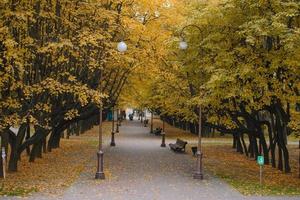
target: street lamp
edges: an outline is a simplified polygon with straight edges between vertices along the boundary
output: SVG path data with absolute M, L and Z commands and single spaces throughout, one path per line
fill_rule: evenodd
M 119 119 L 119 109 L 117 109 L 116 115 L 117 113 L 116 117 L 117 116 L 116 131 L 116 133 L 119 133 L 119 128 L 120 124 Z
M 162 132 L 161 137 L 162 135 L 162 140 L 161 147 L 166 147 L 165 140 L 165 114 L 162 114 L 161 116 L 163 124 L 162 127 L 163 125 L 162 130 Z M 166 104 L 165 99 L 164 99 L 163 103 L 163 107 L 166 107 Z M 164 98 L 166 97 L 166 94 L 164 90 L 163 95 L 164 93 Z
M 198 117 L 199 123 L 198 142 L 197 151 L 196 156 L 197 154 L 197 167 L 193 177 L 196 179 L 203 179 L 203 175 L 202 156 L 203 158 L 202 149 L 201 141 L 202 139 L 202 109 L 200 103 L 199 105 L 199 119 Z M 196 25 L 187 25 L 189 26 L 185 26 L 181 31 L 181 35 L 180 33 L 181 39 L 181 40 L 179 43 L 179 47 L 181 50 L 185 50 L 188 48 L 188 44 L 185 39 L 184 36 L 184 32 L 186 28 L 193 27 L 199 30 L 200 33 L 202 33 L 202 31 L 200 27 Z
M 102 117 L 103 107 L 102 102 L 99 109 L 99 137 L 97 157 L 97 171 L 95 177 L 95 179 L 105 179 L 105 175 L 103 169 L 103 158 L 104 154 L 102 148 Z M 101 69 L 100 79 L 100 83 L 99 88 L 100 92 L 102 92 L 102 84 L 103 72 Z
M 173 5 L 171 1 L 167 0 L 161 5 L 165 8 L 168 9 L 172 7 Z
M 184 41 L 180 41 L 179 43 L 179 47 L 181 50 L 185 50 L 189 47 L 188 46 L 187 42 L 183 40 Z
M 99 142 L 97 156 L 97 171 L 95 175 L 95 179 L 105 179 L 104 169 L 103 164 L 104 163 L 103 161 L 104 153 L 102 147 L 103 138 L 102 135 L 103 134 L 102 125 L 103 121 L 102 116 L 103 110 L 103 106 L 101 103 L 99 111 Z M 121 53 L 123 53 L 127 51 L 127 45 L 124 41 L 120 41 L 117 46 L 117 50 Z M 101 70 L 100 73 L 100 81 L 99 88 L 100 94 L 102 91 L 102 86 L 103 74 L 103 70 Z
M 127 48 L 127 44 L 123 41 L 119 42 L 117 46 L 117 50 L 122 53 L 126 52 L 128 47 Z
M 115 111 L 113 106 L 112 111 L 112 128 L 111 137 L 111 141 L 110 146 L 116 146 L 115 141 L 115 137 L 114 122 L 115 122 L 114 117 L 114 111 Z
M 151 122 L 150 129 L 150 133 L 153 133 L 153 111 L 151 111 L 151 120 L 150 124 Z
M 134 9 L 134 16 L 138 22 L 139 22 L 144 25 L 148 23 L 147 22 L 158 19 L 161 15 L 161 14 L 157 8 L 154 12 L 152 12 L 148 10 L 144 11 L 146 12 L 141 11 L 141 10 L 139 6 L 135 6 Z
M 165 118 L 163 114 L 162 118 L 163 122 L 162 132 L 161 137 L 162 135 L 162 140 L 161 147 L 166 147 L 165 140 Z

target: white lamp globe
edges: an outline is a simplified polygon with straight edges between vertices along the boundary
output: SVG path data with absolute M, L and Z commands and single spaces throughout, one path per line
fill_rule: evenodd
M 188 47 L 188 46 L 187 42 L 183 41 L 182 40 L 179 44 L 179 48 L 182 50 L 186 50 Z
M 123 41 L 122 41 L 118 43 L 117 48 L 119 52 L 123 52 L 127 51 L 127 44 Z
M 166 8 L 170 8 L 172 5 L 170 1 L 168 0 L 167 1 L 163 3 L 163 7 Z
M 154 14 L 156 18 L 160 17 L 160 12 L 159 11 L 155 11 Z

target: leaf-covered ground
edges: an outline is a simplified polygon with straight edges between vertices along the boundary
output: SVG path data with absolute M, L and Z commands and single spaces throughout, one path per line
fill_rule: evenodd
M 68 139 L 61 139 L 60 148 L 53 150 L 49 153 L 43 154 L 43 159 L 36 159 L 36 161 L 32 163 L 28 162 L 28 157 L 23 152 L 17 173 L 8 173 L 6 180 L 0 179 L 0 195 L 15 196 L 24 195 L 36 191 L 50 194 L 56 194 L 60 193 L 74 182 L 82 171 L 87 163 L 95 156 L 97 149 L 97 141 L 95 141 L 97 133 L 96 128 L 79 136 L 72 136 Z M 104 133 L 107 135 L 110 131 L 110 123 L 104 123 Z
M 108 187 L 108 191 L 121 190 L 120 186 L 110 188 L 117 179 L 123 179 L 130 183 L 142 178 L 136 177 L 142 165 L 150 175 L 141 179 L 147 182 L 159 177 L 166 181 L 161 173 L 162 168 L 152 168 L 154 164 L 150 160 L 156 159 L 152 156 L 165 155 L 164 159 L 168 159 L 172 160 L 174 156 L 178 159 L 187 159 L 188 163 L 193 163 L 190 159 L 197 159 L 192 157 L 190 147 L 196 145 L 197 137 L 181 130 L 167 125 L 166 130 L 167 142 L 172 142 L 179 138 L 190 141 L 187 150 L 189 155 L 175 155 L 168 150 L 160 152 L 161 148 L 159 147 L 160 137 L 150 136 L 142 136 L 146 133 L 131 133 L 131 129 L 129 129 L 127 135 L 121 134 L 116 136 L 117 147 L 106 149 L 105 172 L 108 183 L 102 185 L 103 181 L 95 181 L 93 178 L 96 166 L 95 159 L 95 155 L 97 147 L 97 138 L 98 130 L 96 127 L 91 131 L 79 136 L 73 136 L 69 139 L 63 139 L 61 143 L 61 148 L 49 153 L 43 155 L 43 159 L 38 159 L 33 163 L 29 163 L 26 156 L 24 154 L 20 163 L 18 173 L 8 174 L 7 179 L 1 181 L 1 195 L 24 195 L 33 191 L 37 191 L 44 196 L 53 196 L 53 200 L 58 196 L 69 197 L 74 192 L 72 188 L 78 189 L 77 184 L 81 188 L 84 186 L 88 188 L 95 188 L 95 192 L 100 192 L 99 195 L 104 195 L 97 189 L 99 185 L 104 188 Z M 287 195 L 300 194 L 300 181 L 297 177 L 297 167 L 298 149 L 294 146 L 290 146 L 292 171 L 290 174 L 285 174 L 269 166 L 265 166 L 264 171 L 264 186 L 260 188 L 259 181 L 259 168 L 254 160 L 248 159 L 243 155 L 238 154 L 231 147 L 231 139 L 227 137 L 223 138 L 203 138 L 203 145 L 205 172 L 209 171 L 209 174 L 214 174 L 221 178 L 245 195 L 259 194 L 268 195 Z M 109 141 L 110 124 L 106 122 L 104 127 L 106 147 Z M 131 168 L 123 161 L 130 158 L 125 156 L 131 156 L 138 168 Z M 186 175 L 191 175 L 194 166 L 185 164 Z M 164 173 L 178 174 L 178 169 L 173 169 L 168 167 L 169 172 Z M 153 164 L 148 166 L 149 163 L 140 164 L 139 160 L 148 161 Z M 140 142 L 149 143 L 149 145 L 140 147 Z M 155 120 L 155 127 L 162 124 L 157 120 Z M 126 183 L 123 188 L 122 192 L 127 192 Z M 125 177 L 118 177 L 118 173 L 125 174 Z M 159 187 L 160 182 L 157 182 L 155 187 Z M 160 165 L 166 165 L 161 160 Z M 141 131 L 147 131 L 144 127 Z M 187 180 L 192 181 L 190 176 Z M 205 183 L 213 178 L 209 178 Z M 127 144 L 130 140 L 131 144 Z M 75 182 L 75 186 L 71 183 Z M 72 185 L 71 189 L 67 189 Z
M 290 154 L 290 161 L 292 172 L 287 174 L 273 168 L 269 165 L 264 167 L 263 174 L 263 186 L 260 185 L 259 180 L 259 167 L 254 160 L 238 153 L 232 147 L 232 140 L 226 136 L 225 137 L 209 138 L 203 138 L 203 143 L 204 165 L 205 169 L 223 179 L 235 188 L 239 190 L 242 194 L 247 195 L 300 195 L 300 180 L 298 177 L 298 161 L 299 151 L 298 146 L 294 143 L 288 146 Z M 188 148 L 187 147 L 188 153 L 192 154 L 190 147 L 193 146 L 197 146 L 197 136 L 194 135 L 182 130 L 166 125 L 166 137 L 174 139 L 179 138 L 189 141 Z M 155 127 L 162 126 L 161 122 L 155 119 Z
M 251 159 L 247 158 L 243 155 L 238 154 L 231 147 L 231 145 L 226 145 L 205 145 L 203 150 L 205 155 L 204 158 L 205 165 L 208 170 L 212 172 L 216 175 L 224 179 L 242 193 L 246 195 L 256 194 L 265 195 L 300 195 L 300 180 L 297 173 L 298 170 L 296 162 L 296 153 L 295 146 L 290 146 L 291 157 L 292 173 L 286 174 L 278 170 L 273 168 L 269 165 L 265 165 L 263 171 L 263 183 L 262 187 L 259 183 L 259 167 L 257 163 Z

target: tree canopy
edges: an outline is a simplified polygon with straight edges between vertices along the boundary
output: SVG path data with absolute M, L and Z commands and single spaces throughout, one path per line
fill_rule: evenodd
M 190 2 L 188 10 L 188 19 L 182 22 L 179 28 L 173 30 L 176 37 L 169 45 L 170 50 L 155 74 L 149 75 L 150 82 L 147 92 L 139 96 L 146 99 L 147 104 L 143 106 L 160 110 L 167 115 L 191 122 L 196 122 L 198 117 L 198 105 L 203 107 L 203 120 L 206 127 L 214 128 L 224 133 L 232 134 L 238 144 L 238 151 L 243 152 L 250 156 L 259 156 L 260 144 L 267 163 L 269 162 L 269 152 L 271 148 L 272 164 L 275 168 L 275 149 L 277 144 L 279 152 L 279 159 L 278 168 L 288 172 L 290 168 L 288 164 L 288 152 L 286 148 L 286 137 L 292 133 L 299 134 L 300 119 L 296 107 L 299 102 L 299 48 L 300 36 L 299 32 L 300 18 L 300 5 L 298 1 L 282 1 L 278 0 L 266 1 L 250 1 L 232 0 L 226 1 Z M 177 43 L 184 38 L 188 45 L 187 50 L 180 50 Z M 244 140 L 244 135 L 248 135 L 250 144 L 248 148 Z M 264 131 L 267 131 L 269 138 L 269 148 L 266 141 Z M 285 163 L 285 168 L 282 164 L 282 152 Z
M 0 130 L 2 137 L 11 147 L 9 168 L 12 172 L 17 170 L 18 159 L 24 150 L 30 155 L 30 161 L 41 155 L 42 150 L 59 147 L 60 136 L 65 130 L 84 125 L 83 131 L 98 123 L 99 107 L 103 106 L 106 111 L 117 105 L 130 105 L 141 109 L 146 108 L 186 122 L 196 123 L 201 105 L 203 112 L 202 118 L 204 126 L 216 129 L 224 133 L 232 134 L 238 151 L 255 158 L 262 151 L 268 164 L 270 150 L 272 164 L 275 168 L 275 148 L 279 150 L 278 168 L 290 172 L 289 159 L 285 138 L 293 132 L 299 135 L 300 125 L 300 115 L 295 108 L 299 106 L 300 42 L 300 3 L 296 0 L 283 1 L 279 0 L 245 0 L 191 1 L 167 0 L 147 1 L 119 0 L 115 1 L 105 0 L 36 0 L 32 1 L 20 0 L 6 0 L 0 2 Z M 121 53 L 117 51 L 117 44 L 122 41 L 128 45 L 128 51 Z M 188 44 L 187 50 L 179 50 L 178 43 L 183 40 Z M 250 145 L 246 145 L 244 135 L 248 136 Z M 13 127 L 19 128 L 15 134 Z

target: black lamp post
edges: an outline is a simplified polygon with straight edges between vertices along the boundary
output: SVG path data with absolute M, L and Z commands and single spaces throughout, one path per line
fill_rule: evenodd
M 122 110 L 120 109 L 118 109 L 118 123 L 120 127 L 122 124 L 123 119 L 122 116 Z
M 163 114 L 162 119 L 163 123 L 162 132 L 161 137 L 162 135 L 162 140 L 161 147 L 166 147 L 165 140 L 165 117 Z
M 116 114 L 117 119 L 116 128 L 116 133 L 119 133 L 119 125 L 120 127 L 119 118 L 119 110 L 117 110 L 117 116 Z
M 203 166 L 202 157 L 203 157 L 201 141 L 202 139 L 202 111 L 200 103 L 199 106 L 199 128 L 198 139 L 197 154 L 196 152 L 197 158 L 197 166 L 196 171 L 194 174 L 194 178 L 197 179 L 203 179 Z M 185 50 L 188 48 L 188 44 L 185 40 L 184 36 L 184 32 L 186 28 L 193 27 L 199 30 L 200 33 L 202 33 L 202 31 L 200 27 L 196 25 L 187 25 L 189 26 L 185 26 L 181 31 L 181 35 L 180 33 L 181 39 L 181 40 L 179 44 L 179 48 L 183 50 Z
M 165 120 L 164 116 L 162 116 L 163 126 L 162 124 L 163 128 L 162 126 L 162 132 L 165 132 Z
M 197 165 L 196 172 L 194 174 L 194 178 L 197 179 L 203 179 L 203 167 L 202 163 L 203 165 L 202 159 L 203 155 L 202 151 L 201 147 L 202 148 L 201 142 L 202 138 L 202 119 L 201 121 L 202 115 L 201 106 L 199 106 L 199 132 L 198 139 L 197 154 L 196 152 L 197 158 Z
M 102 102 L 99 109 L 99 140 L 97 156 L 97 171 L 95 175 L 95 179 L 105 179 L 105 175 L 103 169 L 103 158 L 104 154 L 102 148 L 102 117 L 103 107 Z M 102 73 L 101 71 L 100 80 L 100 92 L 102 92 Z
M 144 114 L 143 110 L 141 110 L 141 123 L 143 123 L 143 118 Z
M 162 140 L 161 147 L 166 147 L 165 140 L 165 133 L 166 132 L 162 131 L 161 136 L 162 136 Z
M 114 121 L 115 123 L 114 116 L 114 106 L 112 109 L 112 128 L 111 137 L 111 141 L 110 146 L 116 146 L 115 142 L 115 138 L 114 125 L 115 124 Z
M 150 133 L 153 133 L 153 110 L 151 113 L 151 117 L 150 128 Z
M 103 110 L 103 106 L 101 103 L 99 110 L 99 138 L 98 143 L 99 141 L 97 156 L 97 171 L 95 175 L 95 179 L 105 179 L 104 168 L 104 160 L 103 162 L 104 153 L 102 148 L 103 136 L 102 138 L 103 130 L 102 131 L 103 121 L 102 116 Z M 127 44 L 123 41 L 122 41 L 117 44 L 117 50 L 121 53 L 123 53 L 127 51 Z M 100 80 L 99 88 L 100 94 L 102 91 L 103 72 L 102 70 L 100 76 Z

